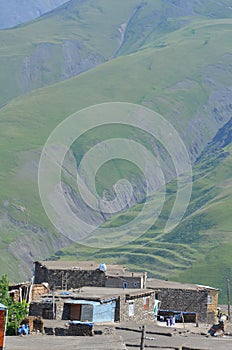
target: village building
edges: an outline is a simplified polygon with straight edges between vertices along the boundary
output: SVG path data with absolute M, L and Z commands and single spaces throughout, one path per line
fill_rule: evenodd
M 106 265 L 103 263 L 99 264 L 92 261 L 59 261 L 35 261 L 35 278 L 34 283 L 37 284 L 48 283 L 51 289 L 57 289 L 68 290 L 72 288 L 79 288 L 85 286 L 89 286 L 113 288 L 133 288 L 138 289 L 145 288 L 147 275 L 146 272 L 140 273 L 130 272 L 125 266 L 119 265 Z
M 153 278 L 147 278 L 146 272 L 142 273 L 132 272 L 124 266 L 99 264 L 93 261 L 59 261 L 36 261 L 34 281 L 32 288 L 33 295 L 30 310 L 30 315 L 37 316 L 47 319 L 72 320 L 85 322 L 126 321 L 140 322 L 147 318 L 152 320 L 157 319 L 157 315 L 166 317 L 175 316 L 176 320 L 188 322 L 214 322 L 217 314 L 218 300 L 218 289 L 207 286 L 203 286 L 195 284 L 187 284 L 162 280 Z
M 24 300 L 29 303 L 33 300 L 37 298 L 38 296 L 43 295 L 49 292 L 50 290 L 48 283 L 45 282 L 40 284 L 33 284 L 33 280 L 29 281 L 31 282 L 26 282 L 22 283 L 14 284 L 9 285 L 9 294 L 14 302 L 22 302 L 22 300 Z
M 217 314 L 218 302 L 218 295 L 219 289 L 213 288 L 212 287 L 194 284 L 190 284 L 168 281 L 152 278 L 147 278 L 147 288 L 153 289 L 155 292 L 155 298 L 160 301 L 160 307 L 159 314 L 164 316 L 167 315 L 186 315 L 186 320 L 188 316 L 189 319 L 202 322 L 213 323 L 215 320 Z
M 77 290 L 63 291 L 56 291 L 38 298 L 31 303 L 29 314 L 32 316 L 39 316 L 45 319 L 68 320 L 86 322 L 114 322 L 118 321 L 125 322 L 131 322 L 141 324 L 142 322 L 154 320 L 154 291 L 146 289 L 128 289 L 118 288 L 96 287 L 83 287 Z

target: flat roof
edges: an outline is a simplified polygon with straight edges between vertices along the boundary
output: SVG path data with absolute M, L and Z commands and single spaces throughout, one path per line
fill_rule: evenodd
M 34 262 L 37 263 L 42 264 L 40 265 L 49 269 L 56 270 L 95 270 L 99 268 L 101 264 L 94 261 L 63 261 L 59 260 L 55 261 L 49 260 L 47 261 L 38 261 Z M 143 273 L 131 272 L 126 266 L 120 265 L 106 264 L 107 269 L 106 274 L 110 276 L 110 275 L 115 276 L 132 276 L 136 277 L 143 276 Z
M 89 298 L 94 298 L 103 300 L 104 299 L 109 299 L 115 297 L 121 296 L 125 296 L 127 295 L 131 297 L 142 296 L 142 295 L 151 294 L 155 292 L 151 289 L 141 289 L 123 288 L 116 288 L 96 287 L 83 287 L 78 294 L 78 298 L 79 296 L 84 299 Z
M 75 290 L 65 291 L 57 290 L 53 295 L 52 293 L 44 295 L 33 301 L 43 300 L 47 301 L 53 297 L 62 299 L 67 300 L 88 300 L 104 302 L 103 301 L 116 299 L 121 296 L 126 296 L 132 299 L 137 297 L 148 296 L 154 293 L 154 290 L 150 289 L 141 289 L 117 288 L 95 287 L 84 287 Z
M 148 278 L 146 283 L 146 287 L 148 288 L 155 289 L 162 289 L 166 288 L 167 289 L 173 289 L 192 290 L 219 290 L 219 289 L 208 286 L 200 285 L 196 284 L 184 283 L 173 281 L 164 280 L 153 278 Z

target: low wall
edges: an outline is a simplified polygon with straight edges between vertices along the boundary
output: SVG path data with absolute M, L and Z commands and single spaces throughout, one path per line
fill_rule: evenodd
M 146 321 L 154 321 L 154 296 L 153 294 L 145 298 L 149 298 L 149 302 L 147 307 L 145 307 L 145 301 L 143 296 L 128 300 L 124 297 L 120 297 L 120 322 L 133 322 L 137 324 L 141 324 Z
M 65 336 L 93 336 L 94 334 L 94 328 L 93 324 L 70 324 L 68 328 L 61 327 L 57 327 L 53 328 L 47 327 L 44 328 L 44 331 L 46 335 Z

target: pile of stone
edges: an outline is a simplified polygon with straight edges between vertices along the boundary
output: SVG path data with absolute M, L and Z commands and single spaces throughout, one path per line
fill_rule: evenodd
M 30 333 L 34 333 L 32 332 L 39 333 L 43 333 L 44 331 L 44 322 L 42 318 L 40 317 L 32 316 L 28 316 L 20 323 L 23 324 L 27 324 L 29 325 L 29 329 Z
M 94 324 L 92 323 L 79 323 L 71 322 L 69 325 L 68 331 L 68 335 L 71 336 L 93 336 L 94 334 Z
M 78 322 L 73 321 L 68 324 L 67 327 L 58 327 L 54 328 L 48 327 L 44 327 L 44 333 L 47 335 L 66 336 L 93 336 L 94 334 L 94 324 L 92 323 Z

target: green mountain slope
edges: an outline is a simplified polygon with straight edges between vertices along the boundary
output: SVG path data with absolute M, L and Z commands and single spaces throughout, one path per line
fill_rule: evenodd
M 0 106 L 16 96 L 29 92 L 31 90 L 69 78 L 93 67 L 109 59 L 118 48 L 120 37 L 119 28 L 122 23 L 127 20 L 134 8 L 137 4 L 139 0 L 133 0 L 129 2 L 119 0 L 117 6 L 112 6 L 112 2 L 100 0 L 96 1 L 84 1 L 75 0 L 69 2 L 62 7 L 44 16 L 39 19 L 24 26 L 21 26 L 14 29 L 0 31 L 0 75 L 1 89 Z
M 172 182 L 168 186 L 168 194 L 167 203 L 157 223 L 145 234 L 135 241 L 122 247 L 107 249 L 88 248 L 75 244 L 58 251 L 52 258 L 65 260 L 80 259 L 88 259 L 103 260 L 108 263 L 121 263 L 137 270 L 147 270 L 150 276 L 172 279 L 215 286 L 221 289 L 220 298 L 221 303 L 226 301 L 226 278 L 232 278 L 232 258 L 230 253 L 232 245 L 231 215 L 232 205 L 231 198 L 232 170 L 232 118 L 216 136 L 220 134 L 221 146 L 217 145 L 217 136 L 206 150 L 193 168 L 194 179 L 192 196 L 189 207 L 183 220 L 171 233 L 162 234 L 166 218 L 170 209 L 168 203 L 173 203 Z M 118 229 L 128 218 L 132 219 L 140 209 L 140 205 L 136 205 L 124 214 L 114 217 L 103 226 L 108 227 L 115 227 L 115 235 Z M 98 235 L 98 231 L 89 241 L 97 239 L 102 242 L 105 238 Z
M 220 1 L 208 0 L 195 1 L 197 0 L 175 2 L 171 1 L 151 0 L 146 1 L 136 0 L 125 1 L 101 0 L 88 1 L 72 0 L 55 10 L 30 23 L 13 29 L 0 31 L 0 82 L 1 86 L 0 107 L 16 96 L 27 93 L 32 90 L 70 78 L 96 66 L 118 55 L 123 55 L 137 51 L 142 47 L 151 43 L 160 46 L 164 45 L 160 39 L 165 33 L 170 33 L 190 23 L 195 17 L 220 19 L 221 18 L 231 18 L 232 14 L 229 0 Z
M 76 77 L 54 85 L 34 91 L 26 96 L 17 98 L 0 109 L 0 185 L 1 241 L 0 245 L 2 271 L 8 272 L 13 280 L 17 278 L 16 266 L 20 266 L 20 277 L 24 278 L 29 275 L 33 259 L 46 257 L 60 250 L 60 255 L 64 254 L 61 248 L 71 243 L 68 239 L 59 235 L 52 226 L 45 214 L 40 201 L 37 184 L 38 162 L 41 150 L 47 138 L 57 124 L 76 111 L 94 104 L 115 101 L 122 101 L 144 105 L 160 113 L 175 126 L 185 142 L 193 161 L 198 158 L 202 151 L 215 135 L 219 128 L 223 127 L 231 117 L 232 110 L 231 101 L 231 39 L 232 19 L 216 19 L 208 20 L 196 18 L 195 22 L 163 37 L 157 41 L 147 43 L 146 48 L 130 55 L 118 57 Z M 194 184 L 193 200 L 187 216 L 171 235 L 161 236 L 161 228 L 173 200 L 173 195 L 168 200 L 159 224 L 145 236 L 128 246 L 104 252 L 96 250 L 95 259 L 105 258 L 124 261 L 134 268 L 146 269 L 157 276 L 177 276 L 187 267 L 191 267 L 197 260 L 202 261 L 205 253 L 210 248 L 215 249 L 218 243 L 218 231 L 222 232 L 227 242 L 230 217 L 227 210 L 220 221 L 215 214 L 224 212 L 221 205 L 225 200 L 228 211 L 231 196 L 229 191 L 230 171 L 230 155 L 218 165 L 212 159 L 212 164 L 215 169 L 207 173 L 200 165 L 194 172 L 199 178 Z M 126 130 L 108 130 L 104 129 L 97 134 L 90 135 L 79 145 L 73 146 L 72 151 L 77 160 L 79 155 L 77 151 L 79 146 L 83 154 L 98 141 L 112 136 L 117 131 L 118 137 L 131 136 L 145 145 L 152 148 L 154 142 L 148 136 Z M 107 176 L 100 180 L 98 184 L 100 193 L 105 189 L 109 189 L 117 178 L 137 178 L 137 171 L 129 169 L 124 174 L 125 166 L 120 167 L 109 164 L 105 171 Z M 69 247 L 65 254 L 80 258 L 85 258 L 95 252 L 91 249 L 78 249 Z M 223 197 L 218 193 L 222 182 L 216 187 L 216 181 L 223 175 L 228 181 L 228 187 L 223 187 Z M 112 218 L 106 225 L 116 225 L 125 218 L 121 217 Z M 126 215 L 130 216 L 139 209 L 133 206 Z M 175 187 L 170 187 L 170 192 L 175 191 Z M 155 274 L 152 267 L 157 266 Z M 6 267 L 6 260 L 11 263 Z

